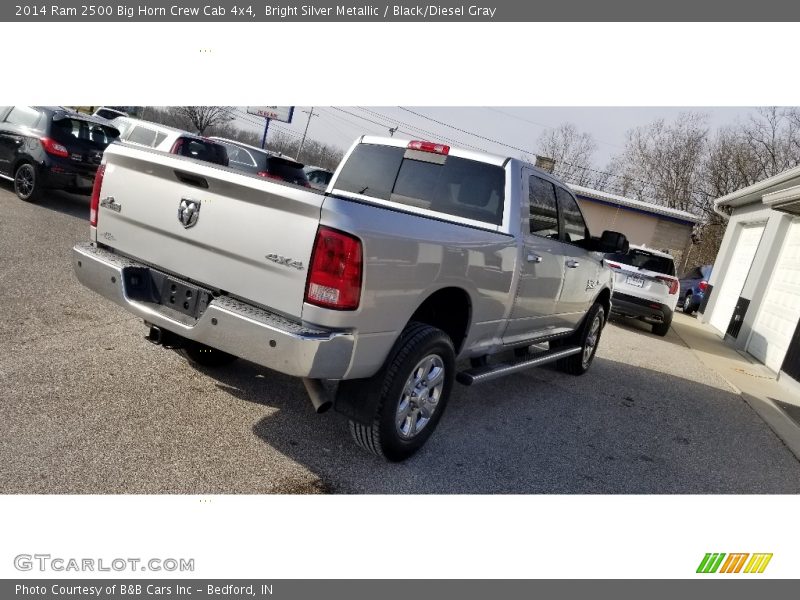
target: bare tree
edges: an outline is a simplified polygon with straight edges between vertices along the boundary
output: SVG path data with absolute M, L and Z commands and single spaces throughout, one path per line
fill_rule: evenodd
M 597 149 L 597 145 L 593 137 L 587 133 L 582 133 L 571 123 L 564 123 L 558 127 L 545 130 L 539 138 L 537 149 L 540 154 L 555 160 L 555 174 L 569 183 L 586 186 L 593 184 L 595 171 L 592 167 L 594 155 Z
M 203 135 L 209 128 L 226 123 L 234 119 L 228 108 L 219 106 L 176 106 L 171 109 L 174 114 L 185 121 L 189 127 L 199 134 Z
M 708 201 L 702 191 L 701 181 L 708 134 L 707 117 L 699 113 L 686 112 L 680 114 L 672 123 L 660 118 L 645 126 L 638 127 L 628 132 L 626 145 L 622 155 L 617 158 L 616 167 L 622 193 L 640 198 L 653 200 L 669 207 L 687 211 L 695 211 Z

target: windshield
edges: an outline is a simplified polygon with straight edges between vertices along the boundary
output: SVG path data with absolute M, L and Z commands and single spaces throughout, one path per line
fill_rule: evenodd
M 675 270 L 674 263 L 672 258 L 658 255 L 642 250 L 633 248 L 627 253 L 613 253 L 604 255 L 607 260 L 635 267 L 641 269 L 673 276 L 675 275 Z

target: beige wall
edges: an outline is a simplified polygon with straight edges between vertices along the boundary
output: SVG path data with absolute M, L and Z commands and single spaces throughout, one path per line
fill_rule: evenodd
M 578 201 L 592 235 L 599 235 L 605 230 L 617 231 L 626 235 L 631 244 L 644 245 L 658 249 L 669 249 L 678 259 L 691 239 L 692 225 L 679 223 L 666 219 L 662 219 L 656 214 L 651 215 L 601 203 L 578 197 Z

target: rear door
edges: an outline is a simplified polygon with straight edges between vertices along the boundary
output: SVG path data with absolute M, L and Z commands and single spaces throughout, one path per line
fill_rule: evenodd
M 301 317 L 308 265 L 318 225 L 323 194 L 251 176 L 205 162 L 121 144 L 113 144 L 106 150 L 107 164 L 102 185 L 97 231 L 97 241 L 137 260 L 182 277 L 294 317 Z
M 563 244 L 559 241 L 560 231 L 555 186 L 549 181 L 536 175 L 532 169 L 522 169 L 522 186 L 528 199 L 528 214 L 522 220 L 522 232 L 523 240 L 519 282 L 513 308 L 503 341 L 507 344 L 563 331 L 563 326 L 559 328 L 555 317 L 557 301 L 561 295 L 565 269 L 564 265 Z
M 674 279 L 674 262 L 672 258 L 653 253 L 641 248 L 632 248 L 626 253 L 616 253 L 606 255 L 606 263 L 613 270 L 615 279 L 614 288 L 615 293 L 628 295 L 666 305 L 674 310 L 674 304 L 677 300 L 677 289 L 674 294 L 670 294 L 671 283 Z

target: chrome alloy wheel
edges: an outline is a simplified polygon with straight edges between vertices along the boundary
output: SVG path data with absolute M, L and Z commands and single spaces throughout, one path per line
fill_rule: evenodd
M 593 321 L 590 329 L 587 335 L 583 349 L 582 362 L 585 368 L 589 364 L 596 347 L 599 338 L 601 327 L 601 315 L 598 314 Z
M 412 439 L 423 429 L 427 426 L 436 411 L 443 392 L 445 380 L 445 369 L 443 361 L 437 354 L 431 354 L 422 359 L 412 371 L 403 388 L 402 395 L 398 405 L 395 420 L 397 431 L 402 439 Z

